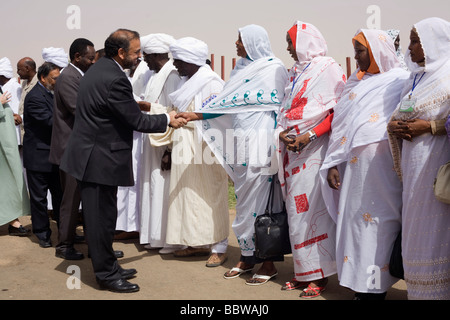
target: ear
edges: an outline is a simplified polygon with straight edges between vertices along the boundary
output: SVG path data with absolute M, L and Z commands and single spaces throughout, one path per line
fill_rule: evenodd
M 75 52 L 74 60 L 77 61 L 77 62 L 81 60 L 81 54 L 77 52 L 76 54 Z
M 126 58 L 127 54 L 127 53 L 123 48 L 119 48 L 118 52 L 118 56 L 123 60 Z

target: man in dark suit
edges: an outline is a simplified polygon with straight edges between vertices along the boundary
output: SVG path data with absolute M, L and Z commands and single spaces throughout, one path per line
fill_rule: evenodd
M 39 245 L 44 248 L 52 246 L 50 238 L 51 232 L 47 207 L 47 194 L 49 189 L 52 197 L 53 213 L 54 219 L 58 222 L 62 192 L 59 179 L 58 167 L 48 161 L 49 157 L 52 129 L 54 100 L 52 91 L 53 91 L 56 80 L 60 74 L 60 68 L 52 63 L 46 62 L 39 67 L 38 72 L 38 82 L 27 95 L 24 102 L 24 120 L 25 132 L 23 142 L 23 161 L 26 171 L 30 198 L 32 225 L 33 232 L 39 240 Z
M 142 113 L 138 104 L 133 97 L 131 84 L 123 70 L 132 68 L 141 56 L 140 47 L 140 38 L 137 32 L 124 29 L 119 29 L 110 35 L 105 42 L 105 55 L 90 68 L 81 81 L 79 90 L 73 131 L 61 161 L 60 169 L 75 177 L 79 184 L 83 206 L 85 229 L 95 276 L 101 288 L 116 292 L 135 292 L 139 290 L 139 286 L 126 281 L 136 273 L 136 269 L 124 269 L 119 266 L 112 247 L 117 217 L 117 186 L 130 186 L 134 184 L 131 153 L 133 140 L 133 130 L 148 133 L 161 133 L 166 131 L 168 125 L 177 128 L 187 124 L 183 118 L 175 119 L 175 112 L 158 115 L 149 115 Z
M 49 159 L 50 162 L 59 166 L 63 154 L 73 128 L 79 86 L 81 79 L 93 63 L 95 56 L 95 51 L 94 44 L 89 40 L 82 38 L 77 38 L 71 45 L 69 52 L 71 62 L 61 73 L 56 82 L 54 90 L 55 104 L 53 120 L 53 126 Z M 63 195 L 60 210 L 58 234 L 58 242 L 54 256 L 69 260 L 79 260 L 84 258 L 83 254 L 74 248 L 76 229 L 79 218 L 79 211 L 81 199 L 76 179 L 63 171 L 59 171 Z

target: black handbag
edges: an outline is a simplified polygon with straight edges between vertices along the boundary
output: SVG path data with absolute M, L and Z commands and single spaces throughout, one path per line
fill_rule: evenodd
M 289 235 L 288 217 L 284 202 L 282 211 L 274 213 L 273 210 L 273 204 L 275 181 L 274 177 L 273 177 L 270 191 L 265 213 L 256 217 L 254 226 L 255 230 L 255 257 L 262 259 L 268 259 L 285 255 L 291 253 L 291 245 Z
M 389 267 L 389 271 L 391 275 L 400 279 L 404 279 L 404 273 L 402 255 L 401 240 L 402 236 L 402 232 L 400 231 L 394 243 L 393 249 L 390 260 Z

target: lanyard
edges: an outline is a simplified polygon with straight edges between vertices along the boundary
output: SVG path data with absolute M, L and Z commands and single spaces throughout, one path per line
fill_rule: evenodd
M 292 88 L 290 94 L 291 97 L 295 86 L 299 79 L 308 67 L 310 66 L 311 62 L 303 69 L 303 70 L 300 75 L 296 78 L 295 77 L 293 83 Z
M 410 95 L 409 94 L 409 99 L 411 99 L 413 92 L 418 84 L 419 84 L 426 72 L 424 72 L 421 77 L 420 77 L 418 82 L 416 84 L 417 73 L 415 76 L 412 89 Z

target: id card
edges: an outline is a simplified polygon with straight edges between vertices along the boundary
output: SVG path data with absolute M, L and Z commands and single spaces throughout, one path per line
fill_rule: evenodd
M 403 100 L 401 103 L 399 111 L 402 112 L 412 112 L 416 103 L 417 99 L 406 99 L 408 100 Z

